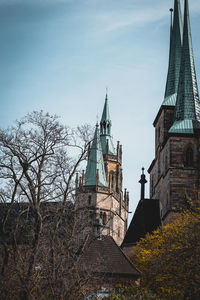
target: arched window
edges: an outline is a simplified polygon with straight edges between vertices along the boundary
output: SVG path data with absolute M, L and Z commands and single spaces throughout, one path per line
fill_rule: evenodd
M 111 189 L 114 189 L 114 181 L 115 179 L 114 176 L 115 178 L 114 173 L 112 170 L 110 173 L 110 185 Z
M 191 147 L 188 147 L 185 154 L 185 166 L 189 166 L 187 167 L 192 166 L 193 166 L 193 151 Z
M 160 145 L 160 126 L 158 129 L 158 142 Z
M 107 216 L 105 212 L 103 214 L 103 225 L 106 225 L 107 221 Z
M 151 180 L 151 197 L 154 193 L 154 175 L 152 174 L 150 178 Z
M 158 180 L 159 180 L 161 172 L 160 167 L 160 155 L 158 155 Z
M 114 187 L 114 174 L 112 172 L 112 177 L 111 186 L 113 190 Z

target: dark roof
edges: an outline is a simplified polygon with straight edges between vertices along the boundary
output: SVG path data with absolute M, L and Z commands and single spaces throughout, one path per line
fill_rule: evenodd
M 143 199 L 145 200 L 140 200 L 137 207 L 133 217 L 126 234 L 124 240 L 122 244 L 122 246 L 134 245 L 142 238 L 148 233 L 150 233 L 156 229 L 157 227 L 161 225 L 160 213 L 159 204 L 159 200 L 153 199 Z
M 93 237 L 90 236 L 87 240 L 83 249 L 82 250 L 82 255 L 80 259 L 83 269 L 87 270 L 91 268 L 95 274 L 100 274 L 116 276 L 120 276 L 137 279 L 140 276 L 140 272 L 136 269 L 132 263 L 115 242 L 112 237 L 108 236 L 101 236 L 101 238 Z

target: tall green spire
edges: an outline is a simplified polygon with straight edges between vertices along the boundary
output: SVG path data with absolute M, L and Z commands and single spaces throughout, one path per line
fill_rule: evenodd
M 181 63 L 180 76 L 176 106 L 175 111 L 175 118 L 174 123 L 171 128 L 169 132 L 172 133 L 194 133 L 194 128 L 199 127 L 200 115 L 200 104 L 198 90 L 195 68 L 192 44 L 192 40 L 189 13 L 188 0 L 185 0 L 184 19 L 184 23 L 183 42 Z
M 98 124 L 97 123 L 92 145 L 90 150 L 89 157 L 86 169 L 85 180 L 85 185 L 88 186 L 94 186 L 98 185 L 99 186 L 103 186 L 107 187 L 108 185 L 106 179 L 105 173 L 103 156 L 102 151 L 99 128 Z
M 179 76 L 180 72 L 181 57 L 182 47 L 182 18 L 181 13 L 180 0 L 175 0 L 174 3 L 174 10 L 173 25 L 171 20 L 170 39 L 170 44 L 169 63 L 167 79 L 166 87 L 165 92 L 165 97 L 163 102 L 162 105 L 168 106 L 175 106 L 178 89 Z M 173 10 L 171 9 L 171 14 Z
M 101 141 L 103 153 L 105 155 L 108 150 L 108 154 L 113 155 L 115 155 L 115 151 L 111 135 L 111 131 L 112 123 L 110 118 L 108 102 L 108 97 L 106 93 L 106 95 L 105 102 L 101 120 L 100 125 L 101 137 Z

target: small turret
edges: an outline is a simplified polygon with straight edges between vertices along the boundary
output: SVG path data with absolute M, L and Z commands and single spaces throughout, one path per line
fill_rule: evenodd
M 83 169 L 82 174 L 82 184 L 84 187 L 85 183 L 85 171 Z
M 78 180 L 79 180 L 78 176 L 78 172 L 76 173 L 75 186 L 76 191 L 77 193 L 78 185 Z

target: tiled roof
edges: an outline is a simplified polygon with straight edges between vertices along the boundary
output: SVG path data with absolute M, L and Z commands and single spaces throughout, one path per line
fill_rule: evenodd
M 82 255 L 80 259 L 80 263 L 82 264 L 82 268 L 86 270 L 92 269 L 94 273 L 98 273 L 106 275 L 118 276 L 131 277 L 136 278 L 140 276 L 140 272 L 138 271 L 127 257 L 120 248 L 115 242 L 111 236 L 101 236 L 101 238 L 91 237 L 87 240 L 84 247 L 82 251 Z

